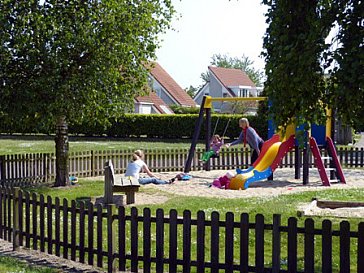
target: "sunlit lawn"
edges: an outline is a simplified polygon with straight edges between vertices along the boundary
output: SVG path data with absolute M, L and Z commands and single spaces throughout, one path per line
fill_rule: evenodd
M 249 213 L 250 221 L 254 222 L 254 218 L 256 214 L 262 214 L 265 216 L 267 223 L 271 223 L 273 214 L 280 214 L 282 217 L 282 225 L 287 225 L 288 217 L 297 217 L 297 208 L 300 204 L 309 202 L 314 198 L 330 200 L 347 200 L 364 201 L 364 189 L 330 189 L 322 191 L 310 191 L 293 194 L 258 198 L 240 198 L 234 199 L 212 198 L 180 196 L 161 191 L 156 188 L 142 187 L 141 192 L 147 194 L 154 194 L 163 195 L 168 197 L 168 201 L 162 204 L 143 205 L 137 206 L 140 212 L 146 207 L 150 208 L 154 215 L 157 208 L 163 208 L 166 214 L 172 209 L 176 209 L 180 217 L 184 210 L 191 210 L 193 218 L 196 218 L 197 212 L 201 210 L 205 212 L 207 218 L 210 218 L 211 212 L 216 211 L 220 213 L 223 220 L 226 212 L 233 212 L 235 221 L 239 221 L 241 213 Z M 97 150 L 145 149 L 152 148 L 158 148 L 162 149 L 173 148 L 190 148 L 190 140 L 179 139 L 175 140 L 159 141 L 155 139 L 127 139 L 87 138 L 71 138 L 69 142 L 70 144 L 70 152 Z M 104 191 L 104 184 L 103 180 L 91 179 L 80 179 L 78 185 L 70 188 L 58 188 L 42 187 L 28 189 L 31 191 L 48 195 L 62 199 L 74 200 L 92 197 L 94 198 L 102 196 Z M 37 137 L 0 138 L 0 154 L 35 153 L 43 153 L 54 152 L 54 138 L 47 136 Z M 340 222 L 347 219 L 355 232 L 358 224 L 362 219 L 355 218 L 351 219 L 333 218 L 325 217 L 333 222 L 333 229 L 338 229 Z M 323 217 L 313 217 L 317 228 L 321 227 Z M 304 223 L 305 216 L 298 219 L 298 225 L 302 227 Z M 333 263 L 336 270 L 339 257 L 335 255 Z M 335 239 L 333 249 L 339 249 L 339 243 Z M 51 271 L 20 271 L 23 272 L 53 272 Z M 299 252 L 302 253 L 303 244 L 299 244 Z M 267 250 L 270 250 L 270 242 L 268 242 Z M 5 271 L 0 267 L 0 272 L 8 272 Z M 203 148 L 203 143 L 198 145 Z M 269 257 L 265 258 L 269 261 Z
M 233 212 L 235 221 L 240 221 L 240 217 L 242 213 L 248 213 L 250 222 L 255 222 L 255 214 L 264 214 L 266 223 L 272 223 L 273 214 L 280 214 L 282 226 L 287 226 L 289 217 L 297 217 L 298 206 L 304 203 L 308 204 L 314 198 L 329 200 L 347 200 L 364 201 L 364 189 L 330 189 L 315 191 L 310 191 L 278 196 L 228 199 L 220 198 L 191 197 L 172 194 L 158 189 L 158 187 L 141 187 L 141 191 L 137 194 L 141 193 L 168 197 L 168 201 L 161 204 L 151 204 L 137 206 L 140 215 L 144 208 L 150 208 L 153 216 L 158 208 L 162 208 L 167 216 L 171 209 L 176 209 L 179 216 L 182 216 L 184 210 L 190 210 L 192 214 L 192 218 L 195 219 L 198 211 L 204 211 L 207 219 L 211 219 L 211 213 L 215 211 L 219 212 L 221 221 L 227 212 Z M 43 187 L 29 189 L 32 191 L 55 197 L 79 200 L 88 197 L 102 197 L 104 190 L 102 180 L 92 179 L 80 179 L 79 185 L 69 188 L 55 188 Z M 328 219 L 332 221 L 334 230 L 338 230 L 340 221 L 349 220 L 352 231 L 356 231 L 359 223 L 362 219 L 354 218 L 348 219 L 329 217 L 313 217 L 317 229 L 321 228 L 323 219 Z M 268 234 L 265 239 L 266 247 L 265 263 L 269 264 L 271 257 L 271 242 Z M 299 236 L 298 253 L 300 253 L 299 262 L 299 267 L 303 267 L 303 236 Z M 282 235 L 282 259 L 286 259 L 287 251 L 285 248 L 286 240 L 286 235 Z M 339 259 L 340 255 L 334 254 L 333 259 L 334 271 L 338 270 Z M 339 249 L 339 239 L 333 238 L 333 251 L 336 253 Z M 306 217 L 298 217 L 298 226 L 303 228 Z M 252 247 L 252 253 L 254 253 L 254 236 L 252 236 L 250 244 Z M 196 249 L 192 249 L 191 256 L 196 258 Z M 351 249 L 352 257 L 356 256 L 355 252 L 356 248 Z M 352 268 L 355 268 L 355 260 L 351 258 Z M 210 245 L 207 242 L 206 251 L 208 254 Z M 321 252 L 318 248 L 317 256 Z M 175 183 L 187 183 L 179 181 Z M 126 213 L 129 214 L 129 206 Z M 221 239 L 223 242 L 223 232 Z M 168 236 L 164 239 L 169 240 Z M 237 255 L 240 253 L 236 250 Z M 317 240 L 321 239 L 317 236 Z
M 11 273 L 9 272 L 16 273 L 58 273 L 62 272 L 60 270 L 42 266 L 30 265 L 23 261 L 16 258 L 3 256 L 0 256 L 0 272 L 7 273 Z
M 142 139 L 128 139 L 106 138 L 88 138 L 70 137 L 69 140 L 70 152 L 90 151 L 91 150 L 97 151 L 104 150 L 114 150 L 137 149 L 148 149 L 152 148 L 157 149 L 167 149 L 172 148 L 176 149 L 183 148 L 189 148 L 192 140 L 186 139 L 181 139 L 165 140 L 141 138 Z M 0 139 L 0 155 L 9 154 L 43 153 L 50 153 L 55 152 L 55 144 L 54 137 L 46 136 L 30 136 L 8 137 L 1 136 Z M 199 144 L 200 147 L 203 147 L 203 144 Z

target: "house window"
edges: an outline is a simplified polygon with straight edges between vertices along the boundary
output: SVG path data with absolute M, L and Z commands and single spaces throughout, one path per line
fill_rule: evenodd
M 240 96 L 244 98 L 250 97 L 249 96 L 249 94 L 248 89 L 240 89 L 240 93 L 241 95 Z
M 151 114 L 152 110 L 151 105 L 140 105 L 139 108 L 139 113 L 142 114 Z
M 247 89 L 239 89 L 239 97 L 249 97 L 249 93 Z

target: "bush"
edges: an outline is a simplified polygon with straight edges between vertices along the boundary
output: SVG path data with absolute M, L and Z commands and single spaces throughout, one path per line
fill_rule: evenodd
M 169 107 L 172 109 L 175 114 L 198 114 L 200 110 L 200 108 L 198 107 L 185 107 L 177 105 L 170 105 Z
M 198 114 L 161 115 L 157 114 L 126 114 L 118 120 L 110 119 L 108 123 L 101 124 L 98 122 L 90 120 L 80 124 L 69 124 L 69 134 L 92 136 L 105 136 L 126 138 L 127 137 L 145 137 L 169 139 L 188 138 L 192 138 L 195 130 L 195 125 L 198 118 Z M 225 136 L 228 138 L 237 138 L 242 130 L 238 127 L 238 122 L 242 115 L 221 114 L 212 114 L 211 119 L 211 131 L 222 136 L 226 128 Z M 267 121 L 256 116 L 249 116 L 248 118 L 251 124 L 265 140 L 267 136 Z M 16 133 L 27 134 L 40 133 L 40 129 L 36 127 L 32 128 L 20 127 L 17 122 L 7 126 L 6 130 L 2 130 L 3 133 Z M 203 121 L 199 138 L 204 140 L 206 132 L 205 121 Z M 43 129 L 41 133 L 48 134 L 54 134 L 55 130 L 48 131 Z

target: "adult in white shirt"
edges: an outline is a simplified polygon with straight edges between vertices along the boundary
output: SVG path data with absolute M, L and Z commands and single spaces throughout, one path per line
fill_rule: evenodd
M 125 176 L 131 176 L 137 179 L 138 179 L 140 185 L 150 184 L 152 184 L 151 183 L 160 185 L 163 184 L 169 184 L 173 183 L 174 180 L 167 181 L 156 178 L 154 174 L 150 171 L 146 163 L 143 161 L 144 155 L 143 151 L 139 150 L 137 150 L 133 153 L 132 157 L 132 161 L 128 163 L 127 170 L 126 168 Z M 149 177 L 144 178 L 140 178 L 140 172 L 144 172 L 148 174 Z

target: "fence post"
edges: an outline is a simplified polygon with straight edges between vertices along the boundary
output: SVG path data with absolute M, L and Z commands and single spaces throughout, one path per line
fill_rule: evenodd
M 115 232 L 113 228 L 113 211 L 115 211 L 115 205 L 110 203 L 107 207 L 107 232 L 108 240 L 107 253 L 108 273 L 116 272 L 117 268 L 116 269 L 116 264 L 114 259 L 115 245 Z
M 280 231 L 281 223 L 281 215 L 277 214 L 274 214 L 273 217 L 272 241 L 272 273 L 276 273 L 280 272 L 281 252 L 281 235 Z
M 95 165 L 95 157 L 94 152 L 95 151 L 91 150 L 91 165 L 90 163 L 91 167 L 91 175 L 92 177 L 96 176 Z
M 2 185 L 6 182 L 4 181 L 5 179 L 5 155 L 1 155 L 0 158 L 0 184 Z
M 43 153 L 43 182 L 48 183 L 49 179 L 48 174 L 49 176 L 48 169 L 48 155 L 47 153 Z
M 20 189 L 19 187 L 15 187 L 14 189 L 13 187 L 13 251 L 15 251 L 19 249 L 20 244 L 19 235 L 20 237 L 19 224 L 19 193 Z

